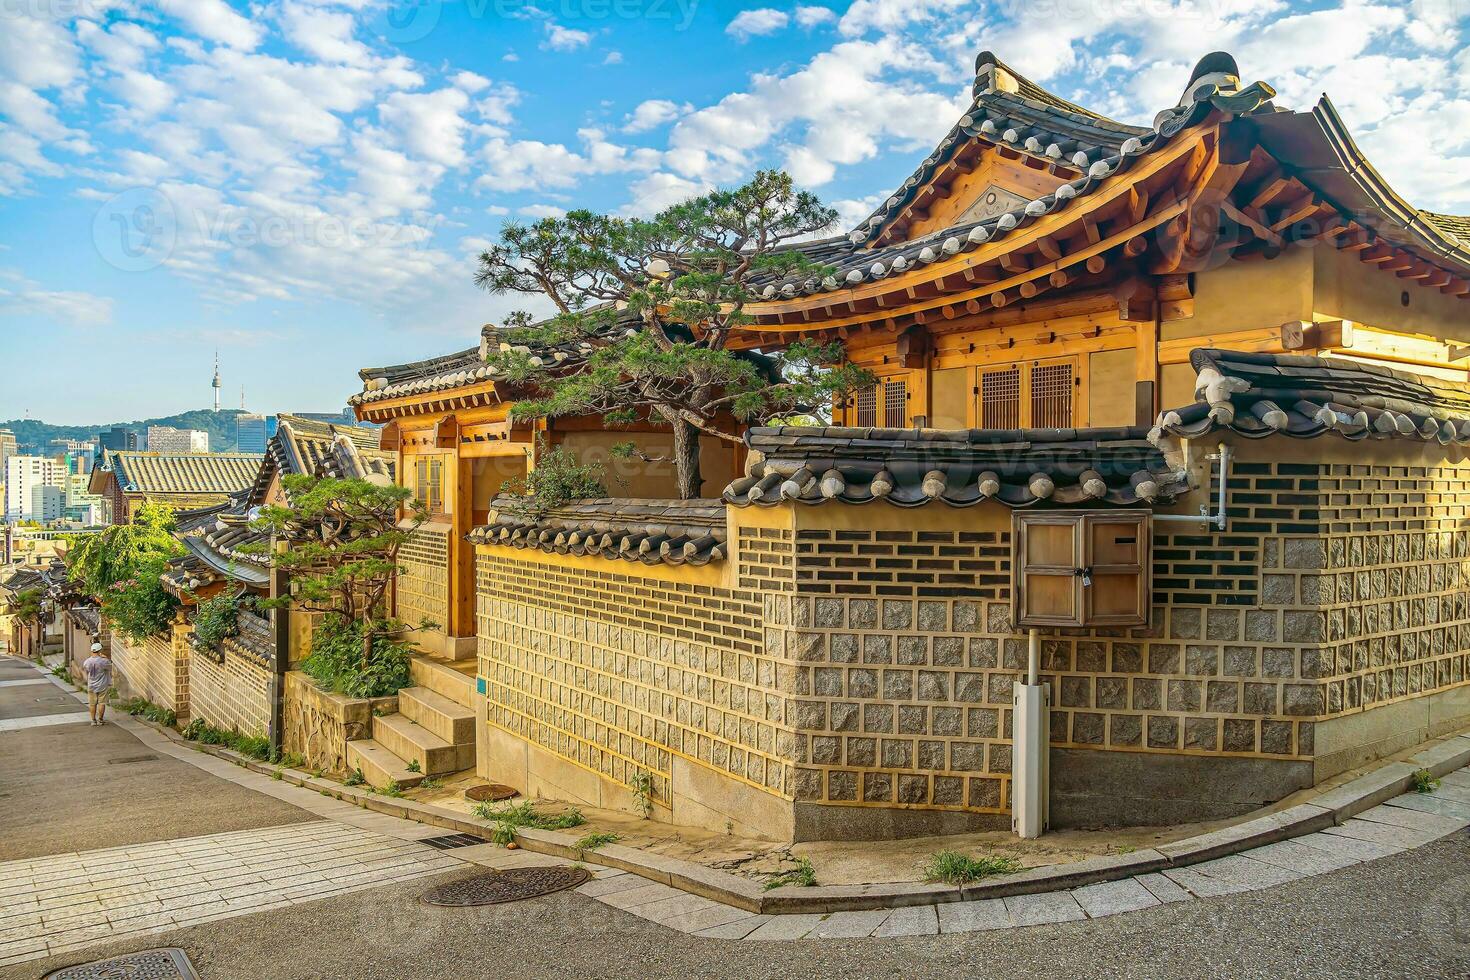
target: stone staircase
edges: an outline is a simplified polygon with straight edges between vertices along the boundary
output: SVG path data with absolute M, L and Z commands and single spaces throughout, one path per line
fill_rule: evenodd
M 378 788 L 394 781 L 401 788 L 413 788 L 429 776 L 439 777 L 475 767 L 475 714 L 473 708 L 474 678 L 434 659 L 415 656 L 410 667 L 414 686 L 399 691 L 397 712 L 372 718 L 372 738 L 350 741 L 347 746 L 347 767 L 360 769 L 369 784 Z M 411 772 L 408 765 L 417 760 L 420 772 Z

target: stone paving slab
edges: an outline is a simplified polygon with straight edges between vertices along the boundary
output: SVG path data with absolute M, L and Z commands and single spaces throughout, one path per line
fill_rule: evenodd
M 1465 828 L 1470 821 L 1410 808 L 1407 804 L 1407 795 L 1398 798 L 1390 804 L 1381 805 L 1359 814 L 1357 819 L 1417 830 L 1440 836 Z
M 1304 876 L 1329 872 L 1360 863 L 1359 858 L 1340 853 L 1335 854 L 1303 845 L 1297 840 L 1288 840 L 1267 845 L 1248 852 L 1251 859 L 1267 863 Z
M 1015 926 L 1041 925 L 1086 919 L 1086 914 L 1071 892 L 1053 892 L 1030 895 L 1008 896 L 1003 901 Z
M 1324 852 L 1330 855 L 1344 857 L 1352 857 L 1359 861 L 1367 861 L 1396 854 L 1406 849 L 1404 847 L 1363 840 L 1338 834 L 1317 833 L 1294 839 L 1292 843 Z
M 683 933 L 693 934 L 709 929 L 729 925 L 750 918 L 750 913 L 740 909 L 718 903 L 711 902 L 709 906 L 669 918 L 661 923 L 667 927 Z
M 1457 821 L 1463 826 L 1470 825 L 1470 802 L 1462 802 L 1444 795 L 1442 791 L 1423 794 L 1417 793 L 1407 794 L 1389 802 L 1387 806 L 1424 812 L 1441 816 Z
M 894 909 L 873 934 L 877 937 L 892 937 L 937 935 L 939 930 L 936 905 L 924 905 Z
M 744 937 L 744 941 L 758 941 L 791 940 L 802 938 L 822 921 L 825 916 L 810 913 L 770 916 L 754 930 Z
M 1137 878 L 1092 884 L 1075 890 L 1072 895 L 1089 918 L 1096 918 L 1157 906 L 1162 903 Z
M 743 913 L 743 917 L 722 925 L 698 931 L 695 935 L 705 938 L 737 940 L 744 939 L 751 933 L 774 917 L 766 915 Z
M 805 938 L 810 939 L 826 939 L 859 938 L 869 936 L 887 920 L 890 914 L 889 910 L 865 910 L 861 911 L 839 911 L 830 915 L 809 932 Z
M 1003 899 L 982 899 L 969 901 L 946 903 L 937 907 L 940 933 L 974 932 L 1010 928 L 1012 923 Z
M 1221 878 L 1217 878 L 1203 874 L 1191 868 L 1165 869 L 1161 874 L 1199 899 L 1239 893 L 1252 890 L 1249 886 Z
M 1440 835 L 1420 830 L 1355 818 L 1345 822 L 1339 826 L 1327 829 L 1322 833 L 1334 836 L 1349 837 L 1374 843 L 1387 845 L 1402 850 L 1419 847 Z
M 1301 878 L 1303 874 L 1268 863 L 1252 859 L 1248 853 L 1223 857 L 1191 866 L 1192 870 L 1207 876 L 1242 885 L 1252 890 L 1274 887 Z

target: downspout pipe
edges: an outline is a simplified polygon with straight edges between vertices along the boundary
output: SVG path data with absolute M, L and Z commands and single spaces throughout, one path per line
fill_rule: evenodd
M 1233 454 L 1229 445 L 1222 442 L 1217 445 L 1217 452 L 1206 457 L 1218 465 L 1217 492 L 1214 508 L 1215 512 L 1211 513 L 1209 504 L 1201 504 L 1199 515 L 1175 514 L 1153 514 L 1153 521 L 1201 523 L 1223 533 L 1227 528 L 1227 511 L 1229 464 Z

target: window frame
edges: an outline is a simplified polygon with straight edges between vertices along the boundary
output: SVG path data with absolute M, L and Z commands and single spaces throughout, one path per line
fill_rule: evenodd
M 972 394 L 973 410 L 977 429 L 1023 429 L 1044 427 L 1035 424 L 1035 406 L 1033 400 L 1033 382 L 1036 369 L 1063 364 L 1069 365 L 1072 371 L 1070 418 L 1066 426 L 1045 426 L 1045 428 L 1074 428 L 1080 425 L 1079 416 L 1087 400 L 1087 383 L 1084 372 L 1086 359 L 1079 355 L 1063 355 L 1050 357 L 1027 358 L 988 364 L 976 365 Z M 987 423 L 984 395 L 984 379 L 987 374 L 997 374 L 1015 370 L 1018 374 L 1015 414 L 1018 425 L 991 425 Z

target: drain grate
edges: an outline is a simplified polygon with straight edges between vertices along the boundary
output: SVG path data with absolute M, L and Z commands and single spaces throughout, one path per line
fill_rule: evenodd
M 176 948 L 157 948 L 64 968 L 45 975 L 44 980 L 198 980 L 198 975 L 182 949 Z
M 485 839 L 474 835 L 462 833 L 422 839 L 418 842 L 439 850 L 446 850 L 488 843 Z
M 464 797 L 474 802 L 491 801 L 499 801 L 509 799 L 519 795 L 519 792 L 512 787 L 500 784 L 482 784 L 470 787 L 464 791 Z
M 157 760 L 159 756 L 152 754 L 144 754 L 141 755 L 113 758 L 107 760 L 108 764 L 125 764 L 138 763 Z
M 537 867 L 511 870 L 474 876 L 434 888 L 421 896 L 421 901 L 430 905 L 454 907 L 482 906 L 524 900 L 580 886 L 592 878 L 586 868 L 556 867 Z

